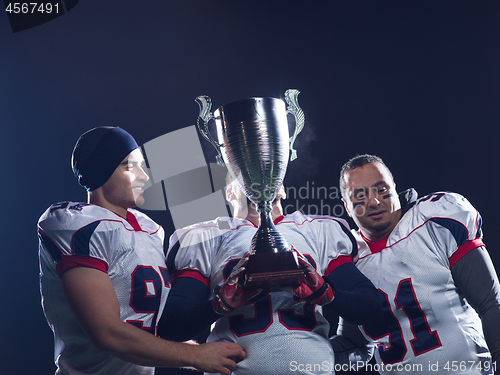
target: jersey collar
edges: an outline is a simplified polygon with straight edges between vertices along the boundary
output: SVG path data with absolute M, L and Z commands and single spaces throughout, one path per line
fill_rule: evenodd
M 387 241 L 389 236 L 381 240 L 377 241 L 371 241 L 366 238 L 360 230 L 359 232 L 360 234 L 369 247 L 371 252 L 373 253 L 377 253 L 387 247 Z
M 280 215 L 280 216 L 273 220 L 274 225 L 276 225 L 284 219 L 285 217 L 284 215 Z M 254 223 L 250 220 L 248 218 L 236 217 L 234 218 L 238 219 L 245 220 L 251 223 L 254 227 L 258 228 L 258 225 Z

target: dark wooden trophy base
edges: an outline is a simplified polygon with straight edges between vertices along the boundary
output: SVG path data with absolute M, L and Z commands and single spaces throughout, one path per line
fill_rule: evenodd
M 246 278 L 244 286 L 245 290 L 261 288 L 266 292 L 279 291 L 280 287 L 287 286 L 297 287 L 302 284 L 304 277 L 304 273 L 299 267 L 298 261 L 295 253 L 291 251 L 280 251 L 275 253 L 256 253 L 250 256 L 249 260 L 246 266 Z

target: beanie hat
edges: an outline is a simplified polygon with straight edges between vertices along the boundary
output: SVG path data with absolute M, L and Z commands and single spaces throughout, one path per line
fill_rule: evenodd
M 78 183 L 88 191 L 95 190 L 104 184 L 111 176 L 126 156 L 132 151 L 139 147 L 133 137 L 126 131 L 118 127 L 96 127 L 82 134 L 78 140 L 73 150 L 71 163 L 73 172 L 78 179 Z

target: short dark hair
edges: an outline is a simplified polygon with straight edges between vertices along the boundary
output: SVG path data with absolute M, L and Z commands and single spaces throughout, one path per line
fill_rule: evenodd
M 344 177 L 347 172 L 354 169 L 362 167 L 365 165 L 370 164 L 377 162 L 381 164 L 387 168 L 392 179 L 393 179 L 392 173 L 380 157 L 374 155 L 366 154 L 361 155 L 357 155 L 349 160 L 342 166 L 340 174 L 339 185 L 341 192 L 343 198 L 345 198 L 345 194 L 344 194 L 346 187 L 345 181 Z

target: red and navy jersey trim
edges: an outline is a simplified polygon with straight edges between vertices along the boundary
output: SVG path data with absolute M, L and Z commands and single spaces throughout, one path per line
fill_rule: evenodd
M 180 250 L 180 244 L 183 239 L 187 233 L 186 231 L 186 233 L 182 235 L 170 250 L 167 255 L 166 259 L 166 263 L 168 271 L 169 271 L 170 275 L 173 275 L 175 273 L 176 269 L 175 263 L 175 259 L 179 250 Z
M 72 251 L 75 255 L 86 256 L 90 256 L 90 239 L 95 231 L 97 227 L 100 223 L 100 221 L 96 221 L 85 226 L 81 228 L 75 232 L 71 240 L 71 247 Z
M 481 217 L 478 213 L 476 238 L 472 240 L 469 240 L 469 232 L 466 226 L 458 221 L 450 218 L 434 217 L 429 219 L 419 226 L 414 229 L 406 236 L 400 239 L 391 245 L 387 246 L 387 241 L 388 237 L 382 240 L 375 242 L 370 241 L 360 232 L 361 236 L 367 244 L 369 246 L 371 254 L 379 252 L 386 248 L 391 247 L 410 236 L 414 232 L 425 225 L 430 221 L 435 223 L 449 230 L 455 240 L 458 248 L 449 259 L 450 268 L 468 252 L 476 248 L 484 245 L 481 236 L 481 226 L 482 222 Z
M 48 252 L 54 261 L 57 262 L 62 258 L 63 253 L 55 243 L 46 235 L 39 230 L 38 235 L 40 242 L 43 246 Z
M 179 278 L 186 277 L 187 277 L 198 280 L 208 287 L 209 287 L 209 279 L 201 274 L 200 272 L 196 270 L 186 269 L 184 270 L 179 270 L 172 274 L 171 275 L 171 280 L 173 281 Z
M 469 252 L 478 247 L 484 246 L 484 244 L 481 238 L 476 238 L 476 239 L 468 241 L 466 241 L 463 245 L 459 247 L 449 259 L 449 263 L 450 269 L 464 256 Z
M 351 258 L 352 256 L 353 260 L 358 254 L 358 247 L 357 242 L 355 238 L 349 228 L 345 227 L 343 224 L 338 221 L 336 221 L 339 225 L 343 231 L 347 236 L 351 242 L 352 246 Z
M 103 260 L 89 256 L 67 255 L 63 255 L 56 265 L 56 270 L 60 276 L 69 269 L 76 267 L 87 267 L 97 269 L 103 272 L 107 273 L 108 269 L 108 264 Z
M 108 268 L 108 264 L 103 260 L 90 256 L 90 239 L 101 221 L 96 221 L 85 226 L 75 232 L 71 240 L 71 255 L 66 255 L 48 235 L 44 234 L 40 229 L 38 235 L 41 243 L 56 263 L 56 270 L 60 276 L 65 271 L 74 267 L 86 267 L 95 268 L 107 273 Z
M 430 221 L 434 222 L 445 228 L 449 230 L 456 242 L 458 247 L 462 246 L 468 239 L 468 231 L 466 227 L 461 223 L 455 220 L 448 218 L 443 218 L 435 217 L 430 219 Z
M 346 263 L 353 263 L 353 260 L 351 256 L 344 255 L 338 257 L 330 262 L 325 272 L 324 276 L 327 277 L 336 269 L 340 266 Z

